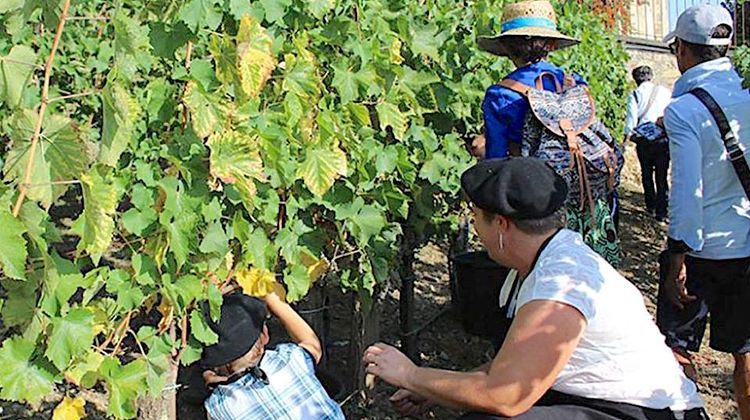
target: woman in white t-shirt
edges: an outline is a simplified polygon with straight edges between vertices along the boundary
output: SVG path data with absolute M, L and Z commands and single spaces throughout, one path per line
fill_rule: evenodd
M 461 185 L 473 204 L 475 229 L 493 260 L 518 271 L 516 283 L 508 299 L 515 316 L 506 340 L 493 361 L 471 372 L 458 372 L 418 367 L 396 349 L 384 344 L 376 344 L 365 351 L 364 360 L 368 371 L 401 389 L 390 399 L 402 414 L 413 414 L 428 403 L 470 411 L 464 419 L 684 419 L 707 419 L 695 384 L 684 375 L 646 309 L 643 298 L 637 289 L 584 243 L 580 235 L 565 229 L 563 205 L 567 196 L 566 182 L 542 161 L 528 158 L 483 161 L 463 174 Z

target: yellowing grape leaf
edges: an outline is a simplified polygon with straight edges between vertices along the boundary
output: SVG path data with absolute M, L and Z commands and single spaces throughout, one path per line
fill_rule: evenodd
M 65 396 L 63 400 L 58 405 L 54 410 L 52 420 L 81 420 L 85 414 L 85 410 L 84 409 L 85 403 L 84 399 L 80 397 L 72 398 Z
M 86 168 L 89 162 L 88 150 L 84 142 L 79 139 L 78 133 L 73 127 L 69 119 L 61 115 L 47 115 L 44 120 L 34 160 L 27 197 L 31 200 L 40 202 L 44 208 L 48 208 L 67 189 L 68 185 L 51 185 L 56 181 L 68 181 L 77 179 Z M 4 172 L 4 180 L 23 182 L 30 153 L 31 139 L 33 135 L 38 114 L 30 110 L 22 110 L 14 115 L 10 124 L 12 145 L 5 159 Z
M 129 144 L 135 129 L 135 125 L 140 113 L 140 108 L 137 102 L 120 83 L 110 82 L 105 88 L 103 94 L 103 117 L 102 140 L 98 158 L 99 162 L 112 167 L 116 166 L 120 156 Z
M 87 353 L 85 357 L 81 360 L 74 362 L 68 370 L 64 374 L 65 379 L 69 382 L 77 386 L 85 388 L 90 388 L 94 386 L 99 376 L 98 373 L 99 368 L 104 360 L 104 356 L 96 351 L 92 351 Z
M 190 81 L 187 85 L 184 98 L 184 102 L 191 114 L 192 124 L 194 130 L 199 137 L 205 138 L 220 130 L 224 122 L 226 115 L 226 108 L 219 98 L 213 96 L 205 92 L 203 88 L 194 81 Z
M 393 64 L 400 65 L 402 64 L 404 60 L 401 54 L 401 49 L 403 44 L 399 38 L 394 38 L 389 47 L 389 53 L 390 59 Z
M 158 324 L 158 332 L 161 333 L 167 331 L 172 323 L 174 316 L 174 308 L 172 304 L 163 296 L 161 301 L 157 308 L 158 311 L 162 316 Z
M 242 17 L 237 37 L 237 68 L 242 91 L 249 97 L 256 97 L 260 93 L 275 67 L 275 61 L 272 51 L 273 40 L 269 33 L 254 19 L 248 15 Z
M 237 272 L 236 276 L 236 280 L 242 289 L 244 293 L 250 296 L 263 297 L 275 291 L 275 284 L 277 284 L 274 274 L 266 269 L 253 268 L 247 269 L 243 269 Z
M 300 254 L 300 262 L 307 268 L 307 272 L 311 283 L 313 283 L 322 277 L 327 272 L 330 265 L 326 258 L 324 256 L 320 259 L 316 258 L 307 252 L 303 251 Z
M 225 131 L 211 136 L 207 143 L 210 150 L 210 175 L 214 178 L 228 184 L 234 184 L 239 191 L 244 204 L 248 208 L 252 208 L 252 204 L 256 191 L 255 180 L 265 181 L 266 177 L 263 170 L 263 163 L 260 156 L 257 137 L 233 131 Z
M 81 236 L 81 241 L 77 247 L 86 251 L 97 264 L 102 255 L 110 245 L 115 226 L 113 218 L 117 205 L 118 199 L 117 190 L 110 180 L 103 177 L 94 170 L 88 173 L 81 175 L 80 179 L 82 184 L 83 194 L 84 210 L 77 222 L 83 221 Z
M 345 153 L 338 148 L 329 149 L 321 148 L 308 150 L 306 159 L 299 167 L 297 176 L 303 179 L 304 183 L 312 193 L 319 197 L 323 196 L 340 176 L 347 176 L 347 159 Z

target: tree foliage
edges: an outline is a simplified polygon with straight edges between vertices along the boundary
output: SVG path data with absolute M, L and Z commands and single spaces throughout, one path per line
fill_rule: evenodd
M 119 418 L 135 417 L 134 399 L 146 393 L 160 395 L 170 359 L 187 365 L 200 357 L 201 346 L 216 340 L 195 308 L 205 301 L 217 317 L 222 287 L 232 280 L 248 293 L 266 294 L 280 277 L 290 300 L 299 300 L 323 276 L 367 300 L 377 284 L 387 288 L 405 229 L 423 240 L 447 232 L 455 222 L 460 172 L 472 163 L 462 144 L 481 129 L 480 105 L 485 89 L 510 70 L 510 62 L 477 52 L 474 36 L 499 31 L 502 0 L 154 0 L 76 0 L 64 14 L 65 0 L 14 0 L 0 3 L 0 133 L 6 145 L 0 156 L 5 184 L 0 191 L 0 225 L 4 340 L 0 355 L 7 368 L 0 376 L 0 398 L 36 403 L 62 381 L 87 389 L 101 382 L 109 392 L 109 413 Z M 558 1 L 563 27 L 584 40 L 580 48 L 555 55 L 556 61 L 588 78 L 606 122 L 616 125 L 621 116 L 625 53 L 584 5 Z M 66 400 L 59 412 L 80 412 L 80 401 Z M 56 46 L 56 56 L 47 73 L 44 64 Z M 58 45 L 53 42 L 60 21 L 64 24 Z M 126 345 L 137 357 L 123 358 Z

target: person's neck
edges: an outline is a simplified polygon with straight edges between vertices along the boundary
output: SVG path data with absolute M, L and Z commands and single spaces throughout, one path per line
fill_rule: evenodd
M 515 251 L 513 257 L 516 260 L 515 267 L 518 272 L 520 278 L 526 278 L 533 268 L 533 266 L 543 244 L 551 237 L 558 232 L 554 230 L 541 235 L 525 235 L 522 237 L 518 238 L 517 244 L 513 247 Z
M 249 368 L 250 368 L 259 364 L 262 357 L 264 353 L 263 349 L 258 356 L 252 357 L 244 357 L 236 361 L 231 365 L 230 370 L 231 370 L 230 374 L 233 374 L 244 371 Z

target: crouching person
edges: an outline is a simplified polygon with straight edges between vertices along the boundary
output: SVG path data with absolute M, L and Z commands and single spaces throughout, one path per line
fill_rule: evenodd
M 213 391 L 204 404 L 210 420 L 265 419 L 305 420 L 312 419 L 345 419 L 338 404 L 329 397 L 315 375 L 315 367 L 322 355 L 320 342 L 312 329 L 290 306 L 273 293 L 262 300 L 239 293 L 233 293 L 224 297 L 219 322 L 213 322 L 204 307 L 204 316 L 209 326 L 220 338 L 216 344 L 204 348 L 201 363 L 207 370 L 203 374 L 204 380 Z M 269 334 L 266 326 L 267 310 L 278 318 L 294 342 L 267 348 Z
M 418 367 L 396 349 L 384 344 L 376 344 L 365 351 L 364 360 L 367 371 L 400 388 L 391 399 L 396 409 L 411 415 L 427 402 L 470 412 L 464 419 L 668 419 L 707 419 L 695 385 L 683 373 L 649 314 L 639 291 L 600 256 L 585 244 L 579 234 L 565 229 L 564 204 L 568 191 L 565 181 L 542 161 L 530 158 L 484 160 L 462 175 L 462 186 L 473 206 L 475 230 L 491 258 L 500 264 L 518 270 L 518 275 L 508 301 L 514 316 L 509 332 L 494 360 L 472 372 L 459 372 Z

